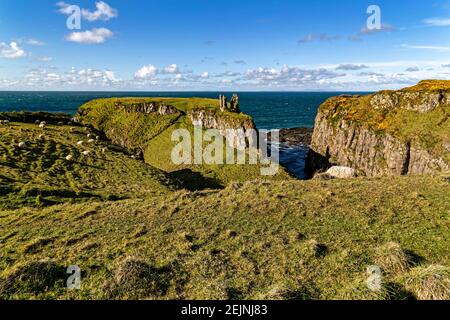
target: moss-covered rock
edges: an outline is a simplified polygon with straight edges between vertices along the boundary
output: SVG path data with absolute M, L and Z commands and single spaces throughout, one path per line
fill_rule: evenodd
M 415 86 L 397 91 L 383 91 L 367 96 L 340 96 L 329 99 L 320 108 L 316 120 L 312 143 L 312 150 L 310 164 L 313 170 L 322 167 L 314 164 L 318 159 L 325 163 L 350 166 L 370 176 L 384 175 L 429 174 L 444 172 L 450 170 L 450 153 L 447 146 L 450 140 L 450 81 L 440 81 L 426 80 Z
M 136 153 L 141 154 L 146 163 L 173 174 L 183 180 L 188 178 L 191 185 L 208 185 L 212 187 L 223 186 L 232 181 L 246 181 L 261 177 L 260 164 L 224 164 L 210 165 L 206 164 L 178 165 L 171 162 L 171 153 L 177 142 L 172 141 L 172 133 L 178 129 L 184 129 L 190 132 L 193 139 L 194 127 L 201 127 L 205 129 L 214 129 L 227 138 L 225 142 L 234 148 L 241 149 L 249 145 L 245 133 L 249 130 L 256 129 L 253 119 L 246 114 L 226 111 L 220 111 L 219 100 L 196 98 L 116 98 L 93 100 L 80 107 L 76 120 L 85 125 L 91 126 L 105 134 L 112 142 Z M 279 173 L 274 179 L 292 179 L 284 168 L 280 168 Z M 240 135 L 244 136 L 243 142 Z M 187 171 L 192 171 L 188 176 Z

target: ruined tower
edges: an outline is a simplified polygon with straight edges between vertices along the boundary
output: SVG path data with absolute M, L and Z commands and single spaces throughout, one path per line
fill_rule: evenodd
M 219 96 L 220 105 L 220 109 L 222 112 L 226 111 L 228 107 L 227 106 L 227 100 L 226 96 L 222 95 Z
M 230 103 L 230 111 L 238 113 L 240 112 L 239 103 L 239 98 L 237 94 L 233 94 L 233 96 Z
M 239 113 L 240 112 L 239 103 L 239 98 L 237 94 L 233 94 L 233 96 L 231 100 L 230 101 L 230 105 L 228 108 L 227 99 L 225 95 L 219 95 L 220 109 L 222 112 L 227 111 Z

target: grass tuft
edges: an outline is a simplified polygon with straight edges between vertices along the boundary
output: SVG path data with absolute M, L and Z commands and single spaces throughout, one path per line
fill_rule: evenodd
M 65 269 L 56 263 L 49 261 L 40 261 L 36 262 L 30 262 L 16 268 L 17 269 L 0 281 L 0 299 L 7 299 L 13 297 L 21 297 L 29 295 L 35 296 L 45 292 L 55 290 L 56 287 L 64 287 L 64 280 L 66 276 Z
M 407 272 L 412 264 L 410 257 L 406 254 L 399 244 L 394 242 L 389 242 L 381 246 L 376 249 L 375 258 L 375 263 L 382 269 L 385 274 L 392 276 L 397 276 Z
M 112 279 L 106 281 L 104 285 L 104 291 L 108 299 L 155 299 L 165 294 L 168 288 L 168 277 L 170 277 L 171 272 L 170 268 L 158 268 L 141 259 L 132 257 L 127 257 L 121 262 L 113 272 L 113 276 Z
M 417 299 L 422 300 L 450 300 L 450 269 L 448 266 L 436 265 L 431 265 L 426 267 L 417 267 L 412 269 L 405 277 L 405 287 L 414 294 Z

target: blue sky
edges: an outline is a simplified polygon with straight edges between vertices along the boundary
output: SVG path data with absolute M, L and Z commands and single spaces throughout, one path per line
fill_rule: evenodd
M 450 79 L 450 1 L 428 0 L 381 0 L 374 1 L 354 0 L 342 1 L 334 0 L 312 1 L 287 0 L 118 0 L 94 1 L 2 0 L 0 4 L 0 90 L 169 90 L 173 91 L 192 90 L 373 90 L 404 87 L 425 78 Z M 381 10 L 381 30 L 367 31 L 368 5 L 377 5 Z M 71 4 L 81 8 L 81 30 L 69 30 L 66 25 Z

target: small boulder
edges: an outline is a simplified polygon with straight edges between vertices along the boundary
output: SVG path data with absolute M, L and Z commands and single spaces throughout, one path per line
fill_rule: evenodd
M 335 178 L 342 179 L 356 178 L 357 176 L 356 170 L 352 168 L 348 167 L 338 166 L 334 166 L 329 169 L 328 169 L 326 173 L 331 176 Z

